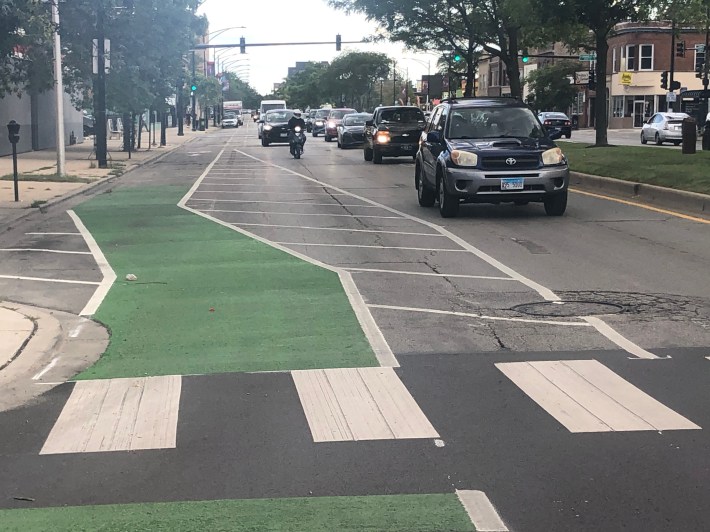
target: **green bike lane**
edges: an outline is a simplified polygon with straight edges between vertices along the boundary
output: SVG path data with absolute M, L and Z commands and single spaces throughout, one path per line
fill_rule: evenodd
M 80 383 L 178 375 L 182 376 L 181 417 L 177 430 L 185 435 L 179 449 L 38 455 L 36 436 L 48 432 L 75 385 L 67 382 L 46 395 L 47 404 L 30 406 L 26 415 L 40 418 L 35 427 L 14 439 L 29 445 L 20 455 L 9 450 L 10 443 L 0 451 L 6 481 L 25 493 L 47 494 L 32 501 L 37 508 L 0 510 L 3 530 L 423 530 L 474 530 L 469 516 L 443 475 L 431 484 L 439 489 L 420 492 L 415 473 L 405 474 L 404 489 L 392 489 L 375 474 L 378 460 L 353 476 L 368 453 L 382 453 L 378 444 L 363 444 L 357 449 L 339 444 L 318 447 L 308 436 L 296 394 L 282 372 L 323 368 L 363 368 L 380 366 L 337 275 L 179 208 L 177 204 L 192 184 L 161 179 L 139 179 L 89 200 L 75 209 L 118 276 L 93 318 L 107 326 L 111 334 L 110 346 L 98 362 L 75 378 Z M 327 482 L 333 483 L 340 467 L 356 484 L 369 475 L 375 479 L 364 486 L 341 484 L 339 488 L 306 490 L 299 479 L 267 479 L 288 488 L 248 488 L 251 475 L 263 474 L 288 439 L 310 459 L 295 469 L 319 477 L 319 468 L 328 467 Z M 228 486 L 205 490 L 205 501 L 186 482 L 185 474 L 206 476 L 194 482 L 200 486 L 228 482 L 217 477 L 230 471 L 219 464 L 242 459 L 248 462 L 234 467 L 244 476 Z M 225 425 L 256 434 L 239 436 L 258 452 L 240 453 L 238 447 L 224 446 L 226 434 L 196 436 L 190 424 L 208 432 Z M 400 473 L 417 463 L 416 454 L 433 445 L 429 442 L 408 442 L 400 448 L 414 457 L 392 467 Z M 236 398 L 260 396 L 281 398 L 275 405 L 237 404 L 231 420 L 228 404 Z M 269 422 L 281 427 L 265 435 L 281 442 L 260 441 Z M 16 508 L 27 505 L 21 498 L 11 498 L 1 506 Z M 49 471 L 63 478 L 42 480 Z M 184 162 L 177 152 L 174 172 Z M 383 454 L 399 453 L 390 443 Z M 210 419 L 201 425 L 193 420 L 204 416 Z M 289 467 L 275 468 L 290 476 Z M 424 469 L 434 471 L 436 465 L 430 462 Z M 237 493 L 241 499 L 230 499 L 229 493 Z M 209 404 L 226 403 L 210 410 Z M 308 491 L 308 497 L 295 496 Z

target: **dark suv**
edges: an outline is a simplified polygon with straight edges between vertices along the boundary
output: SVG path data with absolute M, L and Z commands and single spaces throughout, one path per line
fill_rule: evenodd
M 547 215 L 560 216 L 565 212 L 568 192 L 569 172 L 566 158 L 553 141 L 562 135 L 559 129 L 545 129 L 533 112 L 523 103 L 513 98 L 468 98 L 445 101 L 434 109 L 430 122 L 422 135 L 415 165 L 415 185 L 420 205 L 430 207 L 438 200 L 441 217 L 455 217 L 458 213 L 460 203 L 494 203 L 511 202 L 521 206 L 531 202 L 543 202 Z
M 374 109 L 372 120 L 366 122 L 364 137 L 364 161 L 372 161 L 376 164 L 380 164 L 384 155 L 388 157 L 407 156 L 416 157 L 417 149 L 420 136 L 426 125 L 424 114 L 418 107 L 410 106 L 387 106 Z

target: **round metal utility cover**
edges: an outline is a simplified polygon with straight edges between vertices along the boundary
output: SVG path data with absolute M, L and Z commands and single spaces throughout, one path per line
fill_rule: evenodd
M 614 314 L 620 313 L 624 310 L 623 306 L 611 303 L 588 301 L 561 301 L 559 302 L 540 302 L 524 304 L 515 306 L 511 310 L 534 316 L 559 317 L 591 316 L 595 315 Z

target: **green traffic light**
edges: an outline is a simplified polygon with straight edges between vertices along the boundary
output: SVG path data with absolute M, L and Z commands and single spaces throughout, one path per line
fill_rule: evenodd
M 454 57 L 454 61 L 456 61 L 457 62 L 461 60 L 461 56 L 457 54 Z
M 197 90 L 197 86 L 193 84 L 191 87 L 191 91 L 193 91 L 193 92 Z
M 522 62 L 525 63 L 527 63 L 529 61 L 529 57 L 527 56 L 523 56 L 522 58 Z

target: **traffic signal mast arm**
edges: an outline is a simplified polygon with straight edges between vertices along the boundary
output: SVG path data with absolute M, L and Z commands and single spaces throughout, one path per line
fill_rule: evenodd
M 225 44 L 196 44 L 193 49 L 198 50 L 213 48 L 238 48 L 255 47 L 278 46 L 312 45 L 337 45 L 339 41 L 334 41 L 297 42 L 281 42 L 259 43 L 248 43 L 244 42 Z M 340 40 L 340 44 L 359 44 L 366 43 L 366 40 L 348 41 Z

